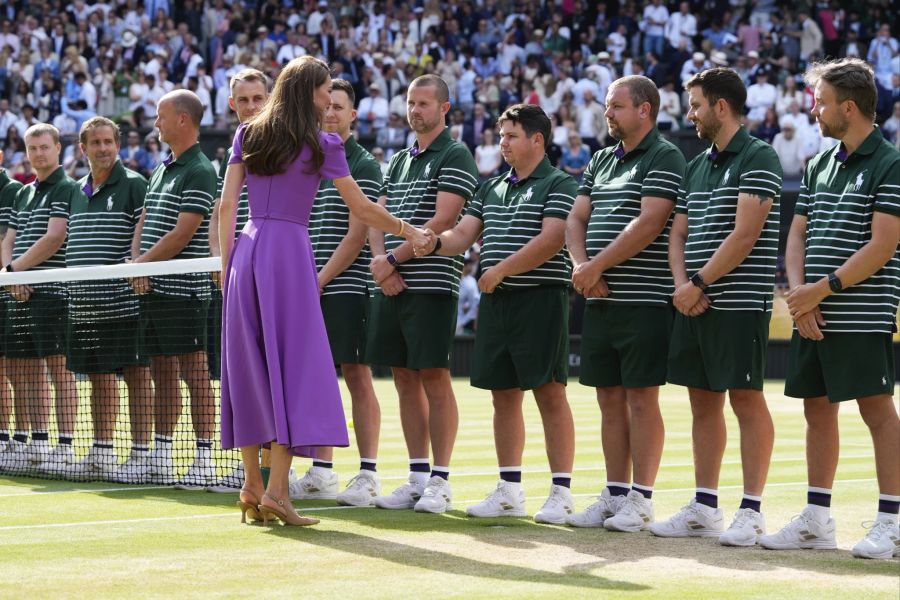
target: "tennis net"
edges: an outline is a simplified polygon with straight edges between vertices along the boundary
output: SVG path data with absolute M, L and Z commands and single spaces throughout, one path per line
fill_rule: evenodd
M 220 449 L 219 363 L 221 295 L 214 277 L 221 270 L 218 257 L 0 274 L 0 447 L 0 475 L 139 484 L 174 485 L 190 489 L 231 489 L 240 487 L 243 477 L 238 451 Z

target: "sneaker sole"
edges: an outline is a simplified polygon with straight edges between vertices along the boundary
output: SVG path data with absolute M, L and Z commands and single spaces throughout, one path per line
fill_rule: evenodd
M 415 505 L 414 503 L 402 505 L 389 505 L 373 501 L 374 506 L 381 509 L 390 510 L 405 510 L 414 509 Z
M 651 534 L 658 537 L 669 538 L 685 538 L 698 537 L 702 538 L 715 537 L 720 537 L 723 532 L 721 531 L 712 530 L 701 532 L 697 531 L 687 532 L 658 532 L 648 528 Z
M 752 547 L 758 545 L 758 536 L 755 540 L 749 541 L 739 541 L 724 539 L 720 536 L 719 541 L 720 545 L 730 547 Z
M 421 513 L 442 514 L 447 511 L 452 510 L 452 505 L 448 503 L 445 507 L 434 509 L 427 507 L 422 507 L 418 506 L 418 504 L 414 507 L 414 511 Z
M 604 523 L 603 527 L 609 531 L 619 532 L 626 533 L 635 533 L 639 532 L 643 530 L 647 527 L 647 524 L 642 524 L 638 526 L 628 526 L 618 525 L 615 523 L 608 520 Z
M 806 550 L 810 549 L 819 550 L 835 550 L 837 547 L 835 542 L 811 542 L 803 543 L 779 544 L 770 542 L 766 543 L 760 539 L 759 545 L 764 548 L 771 550 Z
M 364 507 L 368 507 L 375 506 L 373 498 L 367 502 L 352 502 L 346 499 L 342 498 L 336 498 L 337 504 L 341 506 Z
M 898 555 L 893 552 L 893 550 L 889 550 L 883 553 L 879 554 L 868 554 L 858 551 L 854 549 L 851 555 L 857 558 L 868 559 L 890 559 Z
M 551 520 L 542 516 L 534 515 L 534 523 L 546 524 L 559 525 L 565 525 L 567 521 L 566 522 L 566 517 L 556 520 Z
M 565 524 L 571 527 L 580 528 L 604 528 L 605 522 L 598 524 L 581 524 L 570 521 L 567 518 Z
M 217 485 L 213 486 L 209 486 L 205 488 L 205 491 L 212 493 L 222 494 L 231 493 L 239 493 L 240 489 L 239 487 L 233 487 L 221 485 Z
M 491 518 L 514 517 L 519 518 L 528 516 L 527 512 L 523 511 L 505 511 L 501 513 L 489 514 L 473 514 L 468 512 L 466 513 L 467 517 L 476 518 Z
M 203 491 L 207 489 L 207 486 L 204 484 L 194 484 L 180 483 L 176 483 L 173 487 L 173 489 L 185 491 Z
M 304 494 L 295 496 L 290 494 L 290 500 L 335 500 L 337 497 L 337 492 L 332 493 L 324 492 L 317 492 L 316 493 Z

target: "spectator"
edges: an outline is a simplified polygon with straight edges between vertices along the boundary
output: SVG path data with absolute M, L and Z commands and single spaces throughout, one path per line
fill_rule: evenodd
M 689 2 L 684 1 L 679 4 L 679 11 L 671 15 L 665 26 L 666 38 L 673 48 L 679 48 L 683 42 L 689 51 L 693 45 L 693 39 L 697 34 L 697 20 L 695 16 L 690 13 L 690 6 Z
M 882 124 L 881 129 L 886 139 L 895 145 L 900 144 L 900 101 L 894 103 L 892 116 Z
M 389 108 L 388 101 L 381 96 L 381 88 L 375 83 L 371 83 L 368 87 L 368 96 L 362 99 L 358 108 L 359 133 L 363 135 L 374 133 L 373 129 L 376 130 L 386 126 L 389 116 Z
M 777 91 L 775 87 L 768 82 L 769 77 L 767 72 L 761 71 L 757 76 L 757 82 L 747 88 L 747 94 L 746 105 L 749 110 L 747 117 L 751 124 L 759 123 L 765 118 L 767 110 L 775 107 L 777 96 Z
M 578 127 L 579 143 L 584 142 L 588 147 L 591 155 L 602 146 L 607 134 L 607 127 L 605 117 L 605 107 L 597 101 L 590 90 L 584 90 L 584 105 L 578 108 L 576 112 Z
M 477 261 L 467 252 L 464 262 L 463 271 L 459 286 L 458 311 L 456 329 L 456 335 L 471 335 L 475 332 L 477 321 L 478 307 L 480 299 L 480 292 L 474 275 L 477 268 Z
M 800 178 L 807 158 L 804 153 L 803 142 L 801 138 L 797 135 L 793 122 L 788 120 L 783 123 L 780 132 L 775 135 L 772 145 L 778 156 L 783 169 L 784 178 Z
M 751 131 L 753 136 L 763 140 L 770 144 L 781 129 L 779 125 L 778 118 L 774 108 L 767 108 L 763 119 L 754 125 Z
M 778 115 L 782 116 L 788 113 L 792 103 L 796 103 L 798 107 L 803 107 L 805 96 L 797 87 L 797 83 L 796 79 L 792 77 L 788 77 L 780 87 L 777 96 L 775 106 Z
M 651 0 L 651 3 L 646 6 L 643 12 L 643 17 L 641 21 L 641 27 L 644 33 L 644 37 L 643 50 L 645 54 L 652 51 L 658 55 L 662 55 L 664 48 L 665 32 L 665 28 L 669 20 L 669 12 L 661 0 Z
M 568 144 L 562 148 L 562 156 L 559 164 L 559 168 L 569 174 L 579 182 L 591 159 L 592 153 L 588 145 L 583 143 L 581 137 L 576 133 L 569 134 Z
M 141 137 L 138 131 L 133 130 L 128 133 L 126 145 L 120 149 L 119 154 L 121 160 L 126 167 L 139 173 L 146 176 L 150 174 L 151 157 L 148 153 L 142 146 Z
M 798 13 L 799 23 L 801 28 L 799 32 L 794 32 L 787 34 L 799 38 L 800 44 L 799 58 L 806 63 L 814 56 L 821 56 L 823 49 L 823 35 L 821 30 L 813 19 L 807 9 L 801 9 Z
M 384 157 L 388 160 L 399 150 L 405 146 L 407 131 L 403 118 L 398 114 L 392 113 L 389 118 L 387 126 L 379 129 L 376 135 L 376 144 L 383 149 Z
M 867 60 L 875 67 L 875 74 L 882 86 L 890 89 L 891 86 L 892 64 L 894 60 L 900 53 L 900 44 L 897 39 L 891 36 L 891 32 L 890 25 L 885 23 L 880 28 L 877 35 L 871 42 L 867 55 Z
M 680 130 L 680 122 L 682 115 L 680 95 L 675 89 L 675 83 L 670 79 L 665 84 L 659 91 L 660 95 L 660 107 L 657 119 L 657 125 L 660 131 Z
M 495 141 L 494 130 L 489 128 L 484 130 L 482 134 L 482 143 L 476 147 L 474 155 L 481 182 L 498 174 L 503 162 L 500 145 Z
M 473 151 L 474 151 L 477 140 L 482 140 L 482 133 L 486 130 L 494 128 L 495 123 L 490 114 L 488 113 L 484 104 L 480 102 L 474 105 L 474 109 L 472 117 L 466 121 L 462 141 Z
M 680 75 L 680 79 L 682 86 L 695 75 L 700 72 L 710 68 L 710 64 L 706 61 L 706 55 L 702 52 L 694 52 L 691 61 L 685 62 L 681 69 Z

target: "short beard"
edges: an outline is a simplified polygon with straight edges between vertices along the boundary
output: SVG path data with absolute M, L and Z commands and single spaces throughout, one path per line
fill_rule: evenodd
M 699 121 L 702 127 L 698 126 L 697 129 L 699 137 L 713 143 L 721 129 L 721 123 L 716 120 L 715 118 L 711 117 L 708 122 Z
M 841 117 L 840 123 L 833 127 L 820 120 L 819 121 L 820 129 L 823 136 L 836 139 L 841 139 L 846 133 L 849 127 L 849 122 Z

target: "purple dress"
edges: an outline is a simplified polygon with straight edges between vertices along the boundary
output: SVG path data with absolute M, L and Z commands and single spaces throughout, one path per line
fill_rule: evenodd
M 320 144 L 326 159 L 317 173 L 309 174 L 311 151 L 306 146 L 284 173 L 271 177 L 246 175 L 251 218 L 237 239 L 229 259 L 225 282 L 222 326 L 221 431 L 223 449 L 275 442 L 289 446 L 294 455 L 316 457 L 316 446 L 349 446 L 349 440 L 336 374 L 321 311 L 316 268 L 308 231 L 309 216 L 321 177 L 331 179 L 350 175 L 343 144 L 337 134 L 319 133 Z M 241 162 L 243 131 L 241 126 L 235 136 L 231 163 Z

